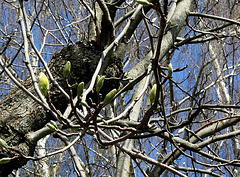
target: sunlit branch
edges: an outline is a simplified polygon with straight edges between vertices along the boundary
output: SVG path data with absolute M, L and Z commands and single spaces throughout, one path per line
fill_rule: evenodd
M 191 16 L 195 16 L 209 18 L 223 21 L 230 22 L 230 23 L 240 25 L 240 22 L 239 21 L 227 18 L 214 15 L 200 13 L 198 12 L 189 12 L 187 13 Z
M 24 48 L 25 60 L 26 58 L 25 63 L 30 73 L 31 78 L 33 82 L 34 87 L 36 91 L 36 92 L 42 101 L 43 102 L 46 104 L 47 104 L 46 101 L 39 88 L 37 82 L 35 75 L 35 74 L 31 65 L 29 53 L 28 47 L 29 49 L 28 42 L 28 37 L 26 36 L 30 35 L 30 26 L 25 27 L 24 21 L 23 20 L 23 16 L 25 20 L 26 25 L 30 25 L 28 24 L 30 23 L 26 22 L 28 19 L 26 18 L 28 18 L 24 9 L 23 2 L 24 1 L 20 1 L 21 9 L 20 7 L 19 14 L 19 22 L 21 26 L 22 32 L 24 43 Z M 27 32 L 26 30 L 27 27 Z
M 52 17 L 52 18 L 57 26 L 62 36 L 67 44 L 69 43 L 68 40 L 61 29 L 61 28 L 55 17 L 47 3 L 48 2 L 44 2 L 45 6 L 47 7 L 48 11 Z
M 86 177 L 89 171 L 86 167 L 84 163 L 80 158 L 77 153 L 74 147 L 75 146 L 71 146 L 70 145 L 69 152 L 71 155 L 74 166 L 75 172 L 79 175 L 77 176 Z M 71 142 L 68 139 L 68 138 L 62 135 L 57 134 L 58 137 L 68 146 L 69 146 Z
M 174 173 L 182 177 L 187 177 L 187 176 L 174 169 L 169 166 L 159 162 L 154 159 L 151 158 L 146 156 L 145 155 L 141 153 L 133 152 L 132 150 L 126 149 L 122 147 L 118 144 L 115 144 L 115 146 L 116 146 L 122 151 L 126 153 L 133 158 L 138 158 L 146 161 L 152 164 L 154 164 L 163 168 L 172 172 L 173 173 Z M 111 141 L 112 141 L 112 138 L 99 129 L 99 133 L 107 139 Z

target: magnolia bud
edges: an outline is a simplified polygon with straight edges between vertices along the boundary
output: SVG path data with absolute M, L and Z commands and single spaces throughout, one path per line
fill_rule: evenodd
M 180 134 L 184 132 L 185 128 L 184 126 L 183 128 L 179 129 L 178 133 L 176 134 Z
M 100 77 L 97 81 L 96 88 L 97 93 L 99 93 L 101 88 L 102 88 L 104 82 L 105 76 Z
M 97 77 L 97 80 L 98 82 L 101 77 L 99 74 Z
M 63 123 L 62 117 L 61 119 L 62 114 L 60 110 L 57 110 L 60 115 L 61 116 L 57 115 L 59 116 L 57 117 L 59 122 L 62 123 Z
M 168 70 L 168 77 L 172 77 L 173 71 L 172 65 L 173 64 L 169 63 Z
M 66 63 L 64 68 L 63 73 L 64 78 L 67 78 L 70 72 L 71 66 L 71 64 L 68 60 L 67 63 Z
M 2 139 L 0 137 L 0 147 L 2 147 L 6 149 L 8 148 L 8 146 L 6 142 Z
M 74 127 L 70 129 L 76 131 L 80 129 L 76 127 L 77 128 Z
M 150 93 L 150 103 L 153 104 L 154 103 L 156 98 L 157 84 L 154 84 Z
M 47 124 L 47 125 L 49 129 L 50 129 L 55 132 L 56 130 L 57 132 L 57 128 L 50 123 Z
M 144 6 L 149 6 L 153 4 L 146 0 L 136 0 L 136 2 Z
M 103 103 L 105 104 L 103 105 L 106 105 L 112 101 L 116 94 L 117 90 L 115 89 L 112 90 L 106 95 Z
M 236 169 L 234 169 L 235 174 L 237 175 L 238 174 L 238 170 Z
M 9 163 L 11 160 L 12 159 L 8 157 L 6 158 L 1 158 L 0 160 L 0 164 L 2 164 Z
M 55 121 L 51 120 L 50 119 L 50 123 L 57 129 L 58 129 L 58 127 Z
M 90 108 L 86 101 L 81 101 L 80 104 L 85 107 L 88 108 Z
M 79 85 L 77 83 L 73 83 L 75 84 L 71 85 L 71 88 L 75 88 Z
M 79 98 L 82 94 L 84 89 L 84 82 L 83 82 L 79 83 L 79 84 L 77 88 L 77 94 Z
M 152 124 L 149 128 L 150 131 L 153 131 L 157 129 L 157 125 L 156 124 Z
M 39 86 L 40 90 L 45 97 L 49 95 L 49 83 L 48 79 L 44 73 L 42 71 L 39 76 Z
M 147 167 L 146 171 L 145 171 L 147 175 L 150 175 L 150 169 L 151 168 Z
M 106 120 L 102 119 L 103 123 L 106 125 L 108 125 L 108 122 Z

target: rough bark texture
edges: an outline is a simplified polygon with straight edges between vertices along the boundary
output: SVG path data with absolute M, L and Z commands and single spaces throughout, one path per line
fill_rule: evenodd
M 20 150 L 24 155 L 32 156 L 34 152 L 36 144 L 29 143 L 25 137 L 28 132 L 35 131 L 46 125 L 46 124 L 51 118 L 50 114 L 49 114 L 20 89 L 17 88 L 4 98 L 0 103 L 0 138 L 4 139 L 8 144 L 8 145 Z M 71 84 L 78 83 L 82 81 L 86 83 L 90 81 L 97 64 L 100 57 L 101 53 L 93 44 L 84 44 L 79 42 L 77 43 L 66 47 L 59 52 L 55 53 L 49 65 L 49 67 L 54 77 L 65 90 L 66 88 L 65 83 L 62 77 L 62 71 L 66 61 L 70 61 L 72 64 L 72 71 L 69 79 Z M 3 177 L 8 175 L 14 169 L 16 169 L 26 164 L 27 160 L 19 157 L 4 165 L 0 165 L 0 176 Z M 106 77 L 118 77 L 122 74 L 121 61 L 114 57 L 111 61 L 109 66 L 105 71 Z M 51 90 L 52 93 L 51 98 L 57 109 L 63 110 L 67 105 L 67 101 L 59 92 L 56 88 L 52 87 Z M 118 86 L 118 80 L 108 80 L 104 85 L 102 90 L 104 95 L 110 90 Z M 19 155 L 11 150 L 5 150 L 1 148 L 0 151 L 0 158 L 5 157 L 12 157 Z M 27 79 L 24 83 L 25 87 L 29 89 L 33 93 L 35 93 L 30 79 Z

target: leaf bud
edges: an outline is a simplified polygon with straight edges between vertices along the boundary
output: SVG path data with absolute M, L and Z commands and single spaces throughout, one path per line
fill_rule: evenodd
M 50 119 L 50 123 L 57 129 L 58 129 L 58 127 L 55 121 L 51 120 Z
M 236 169 L 234 169 L 235 174 L 237 175 L 238 174 L 238 170 Z
M 10 162 L 11 160 L 11 158 L 7 157 L 5 158 L 1 158 L 0 160 L 0 164 L 5 164 Z
M 61 116 L 58 115 L 57 117 L 59 122 L 62 123 L 63 123 L 63 121 L 61 117 L 62 116 L 63 116 L 60 110 L 57 110 L 57 111 L 60 115 Z
M 76 131 L 80 129 L 81 128 L 75 127 L 71 127 L 71 130 Z
M 184 126 L 183 128 L 179 129 L 178 133 L 176 134 L 180 134 L 184 132 L 185 128 Z
M 96 88 L 97 93 L 99 93 L 101 88 L 102 88 L 104 82 L 105 76 L 101 76 L 97 81 Z
M 47 124 L 47 125 L 49 129 L 50 129 L 55 132 L 56 130 L 57 132 L 57 128 L 50 123 Z
M 156 98 L 157 84 L 154 84 L 151 90 L 150 95 L 150 103 L 153 104 L 154 103 Z
M 71 67 L 71 65 L 70 61 L 66 61 L 68 62 L 66 63 L 64 68 L 63 73 L 64 78 L 67 78 L 69 75 Z
M 144 6 L 148 6 L 153 5 L 153 4 L 146 0 L 136 0 L 136 2 Z
M 2 147 L 6 149 L 8 148 L 8 146 L 6 142 L 2 139 L 0 137 L 0 147 Z
M 146 171 L 145 171 L 147 175 L 150 175 L 150 169 L 151 168 L 147 167 Z
M 172 77 L 173 72 L 173 68 L 171 63 L 169 63 L 168 68 L 168 77 Z
M 82 94 L 84 89 L 84 82 L 83 82 L 79 83 L 79 84 L 77 88 L 77 94 L 79 98 Z
M 156 124 L 152 124 L 149 128 L 150 131 L 153 131 L 157 129 L 157 125 Z
M 71 85 L 71 88 L 76 88 L 78 85 L 78 83 L 73 83 L 75 84 Z
M 85 107 L 88 108 L 90 108 L 86 101 L 81 101 L 80 104 Z
M 49 95 L 49 81 L 45 74 L 42 72 L 41 72 L 39 76 L 39 87 L 42 94 L 46 97 Z
M 108 122 L 106 120 L 102 119 L 103 123 L 106 125 L 108 125 Z
M 106 105 L 111 102 L 114 98 L 116 94 L 117 91 L 118 90 L 114 89 L 112 90 L 106 95 L 103 103 L 105 104 L 103 105 Z

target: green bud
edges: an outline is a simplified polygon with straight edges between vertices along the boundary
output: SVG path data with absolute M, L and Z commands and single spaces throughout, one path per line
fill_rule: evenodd
M 85 107 L 88 108 L 90 108 L 86 101 L 81 101 L 80 104 Z
M 71 88 L 75 88 L 79 85 L 76 83 L 72 85 L 71 84 Z
M 58 127 L 55 121 L 51 120 L 50 119 L 50 123 L 57 129 L 58 129 Z
M 108 125 L 108 122 L 106 120 L 102 119 L 103 123 L 106 125 Z
M 168 77 L 172 77 L 173 72 L 173 68 L 171 63 L 169 63 L 168 70 Z
M 49 129 L 50 129 L 55 132 L 56 130 L 57 132 L 57 128 L 50 123 L 47 124 L 47 125 Z
M 237 175 L 238 174 L 238 170 L 236 169 L 234 169 L 235 174 Z
M 150 131 L 153 131 L 157 129 L 157 125 L 156 124 L 152 124 L 149 128 Z
M 6 158 L 1 158 L 0 160 L 0 164 L 5 164 L 10 162 L 11 160 L 12 159 L 8 157 Z
M 104 82 L 105 76 L 101 76 L 97 81 L 96 88 L 97 93 L 99 93 L 101 88 L 102 88 Z
M 184 132 L 185 128 L 184 126 L 183 128 L 179 129 L 178 133 L 176 134 L 180 134 Z
M 111 102 L 114 98 L 116 94 L 117 91 L 118 90 L 114 89 L 112 90 L 106 95 L 103 103 L 105 104 L 103 105 L 106 105 Z
M 150 169 L 151 168 L 147 167 L 146 171 L 145 171 L 147 175 L 150 175 Z
M 79 83 L 79 84 L 77 88 L 77 94 L 79 98 L 82 94 L 84 89 L 84 82 L 83 82 Z
M 155 111 L 156 112 L 160 111 L 161 107 L 162 106 L 158 106 Z
M 44 73 L 42 71 L 39 76 L 39 86 L 40 90 L 45 97 L 49 95 L 49 83 L 48 79 Z
M 76 127 L 72 127 L 71 130 L 72 130 L 76 131 L 80 129 Z
M 156 98 L 157 84 L 154 84 L 150 93 L 150 103 L 153 104 Z
M 97 77 L 97 83 L 101 77 L 99 74 Z
M 57 110 L 61 116 L 57 115 L 59 116 L 57 117 L 59 122 L 62 123 L 63 123 L 62 117 L 61 119 L 62 113 L 59 111 L 61 110 Z
M 63 73 L 64 78 L 67 78 L 69 75 L 71 67 L 71 64 L 68 60 L 67 63 L 66 63 L 64 68 Z
M 0 137 L 0 147 L 2 147 L 6 149 L 8 148 L 8 146 L 6 142 L 2 139 Z
M 146 0 L 136 0 L 136 2 L 144 6 L 148 6 L 153 5 L 153 4 Z

